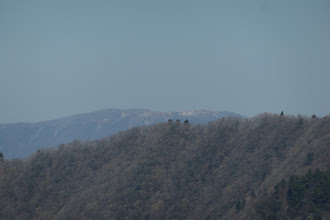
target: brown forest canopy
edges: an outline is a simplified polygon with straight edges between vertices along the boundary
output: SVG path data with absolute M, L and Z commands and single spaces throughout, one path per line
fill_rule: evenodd
M 173 121 L 145 127 L 137 127 L 101 140 L 82 142 L 77 140 L 65 145 L 61 145 L 56 148 L 41 150 L 25 160 L 8 160 L 0 161 L 0 219 L 22 218 L 47 219 L 63 219 L 67 218 L 84 219 L 232 219 L 275 219 L 300 217 L 305 218 L 329 218 L 329 173 L 330 117 L 310 118 L 263 114 L 251 119 L 226 118 L 204 125 L 192 125 L 188 123 Z

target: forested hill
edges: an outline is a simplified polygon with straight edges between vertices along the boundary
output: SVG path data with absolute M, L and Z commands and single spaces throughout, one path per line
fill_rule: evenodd
M 53 120 L 33 123 L 0 124 L 0 151 L 8 158 L 21 158 L 26 157 L 41 148 L 51 147 L 56 145 L 70 142 L 76 139 L 87 140 L 99 139 L 108 136 L 135 126 L 148 125 L 166 121 L 171 118 L 174 120 L 178 119 L 183 120 L 187 119 L 192 123 L 205 123 L 225 117 L 242 117 L 241 115 L 230 112 L 222 111 L 215 111 L 197 110 L 177 112 L 160 112 L 143 109 L 129 109 L 125 110 L 119 109 L 108 109 L 98 111 L 70 116 Z
M 136 127 L 98 141 L 84 142 L 77 141 L 54 148 L 41 150 L 25 160 L 12 160 L 0 159 L 0 219 L 160 219 L 293 219 L 297 217 L 304 219 L 329 219 L 330 203 L 329 199 L 330 177 L 329 167 L 330 149 L 330 117 L 316 118 L 293 117 L 267 114 L 263 114 L 251 119 L 226 118 L 204 125 L 195 125 L 175 121 L 140 127 Z

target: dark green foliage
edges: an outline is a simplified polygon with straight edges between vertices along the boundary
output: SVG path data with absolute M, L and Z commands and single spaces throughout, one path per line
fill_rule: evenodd
M 235 207 L 238 212 L 242 209 L 242 206 L 241 201 L 237 201 L 235 204 Z
M 289 181 L 288 198 L 288 203 L 290 207 L 293 211 L 297 211 L 299 210 L 299 206 L 301 202 L 304 197 L 306 189 L 306 185 L 305 184 L 304 179 L 300 178 L 296 176 L 291 176 Z
M 288 185 L 284 179 L 274 187 L 275 191 L 270 198 L 259 202 L 256 208 L 257 214 L 263 219 L 282 219 L 286 216 L 291 217 L 289 218 L 301 217 L 305 219 L 309 216 L 314 216 L 314 219 L 318 219 L 324 212 L 329 211 L 330 203 L 330 171 L 321 172 L 318 168 L 313 174 L 310 169 L 306 175 L 300 177 L 295 175 L 291 175 Z M 285 204 L 289 205 L 287 211 L 285 209 Z
M 311 165 L 311 164 L 314 159 L 314 153 L 312 152 L 310 153 L 308 153 L 306 160 L 305 165 Z
M 301 216 L 305 217 L 310 213 L 318 213 L 323 210 L 329 211 L 330 199 L 330 171 L 323 172 L 316 170 L 314 174 L 309 171 L 306 175 L 301 177 L 293 176 L 290 178 L 288 192 L 288 203 L 289 207 L 288 212 L 289 216 L 295 217 L 296 216 Z
M 0 152 L 0 158 L 4 158 L 4 156 L 2 152 Z
M 252 189 L 250 193 L 250 195 L 252 198 L 256 198 L 256 196 L 254 190 Z
M 279 186 L 282 188 L 285 188 L 287 184 L 287 181 L 285 179 L 281 179 L 283 180 L 281 181 Z
M 239 212 L 245 208 L 246 200 L 244 199 L 242 200 L 240 200 L 236 201 L 235 206 L 236 210 Z

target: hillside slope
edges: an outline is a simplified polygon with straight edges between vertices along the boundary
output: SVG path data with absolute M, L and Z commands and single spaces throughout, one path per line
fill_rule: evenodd
M 329 210 L 330 202 L 329 195 L 330 117 L 311 119 L 264 114 L 251 119 L 225 118 L 206 125 L 192 125 L 188 123 L 168 122 L 150 126 L 136 127 L 99 141 L 83 142 L 77 141 L 54 148 L 41 150 L 25 160 L 5 160 L 0 163 L 0 219 L 24 219 L 28 218 L 39 219 L 103 219 L 277 219 L 301 217 L 329 219 Z M 294 199 L 305 199 L 310 206 L 302 205 Z M 271 203 L 278 200 L 278 206 L 274 208 Z M 314 187 L 304 190 L 307 183 Z M 304 185 L 296 184 L 305 180 Z
M 131 109 L 127 110 L 113 109 L 109 109 L 83 114 L 75 115 L 54 120 L 42 122 L 32 123 L 0 124 L 0 151 L 8 158 L 20 158 L 28 156 L 39 149 L 58 145 L 59 144 L 71 142 L 76 139 L 85 140 L 90 140 L 102 138 L 108 136 L 135 126 L 155 124 L 166 121 L 171 118 L 174 120 L 178 119 L 183 120 L 187 119 L 192 123 L 205 123 L 229 116 L 234 117 L 243 117 L 237 114 L 229 112 L 219 112 L 199 110 L 184 112 L 158 112 L 142 109 Z

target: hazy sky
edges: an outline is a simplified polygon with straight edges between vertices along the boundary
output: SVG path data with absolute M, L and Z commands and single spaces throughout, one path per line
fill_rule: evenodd
M 250 116 L 265 112 L 310 115 L 314 113 L 319 116 L 330 114 L 330 0 L 259 0 L 195 1 L 191 0 L 141 1 L 132 0 L 104 1 L 95 0 L 85 1 L 62 0 L 50 1 L 44 0 L 36 1 L 0 0 L 0 123 L 41 121 L 79 113 L 108 108 L 145 108 L 161 111 L 176 111 L 193 109 L 226 110 Z

